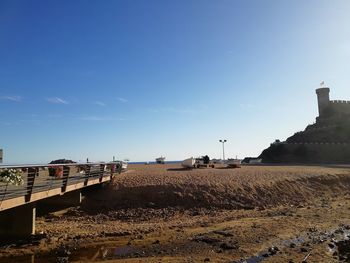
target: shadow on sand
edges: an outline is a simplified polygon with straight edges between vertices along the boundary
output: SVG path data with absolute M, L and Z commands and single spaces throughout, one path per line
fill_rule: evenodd
M 195 168 L 186 168 L 182 167 L 184 168 L 168 168 L 167 171 L 188 171 L 193 169 Z
M 187 171 L 195 169 L 231 169 L 242 168 L 240 167 L 221 167 L 207 168 L 203 167 L 197 168 L 193 167 L 195 168 L 168 168 L 167 171 Z
M 240 167 L 232 167 L 226 166 L 228 167 L 215 167 L 215 169 L 233 169 L 242 168 Z

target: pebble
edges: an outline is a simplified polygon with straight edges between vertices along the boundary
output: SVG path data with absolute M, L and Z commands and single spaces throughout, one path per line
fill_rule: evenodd
M 304 252 L 302 253 L 308 252 L 308 249 L 307 249 L 303 247 L 301 247 L 300 250 L 300 252 Z

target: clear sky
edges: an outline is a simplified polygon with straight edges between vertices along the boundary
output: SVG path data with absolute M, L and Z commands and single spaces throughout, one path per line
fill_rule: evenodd
M 221 158 L 221 146 L 218 139 L 226 139 L 226 157 L 256 156 L 276 138 L 283 140 L 314 122 L 317 112 L 316 89 L 322 80 L 331 87 L 331 99 L 350 99 L 350 1 L 290 0 L 235 0 L 230 1 L 184 0 L 67 1 L 31 1 L 1 0 L 0 5 L 0 148 L 4 148 L 4 162 L 9 163 L 38 163 L 60 158 L 79 160 L 108 161 L 114 156 L 121 159 L 128 158 L 132 161 L 149 161 L 163 154 L 169 161 L 207 154 L 213 158 Z

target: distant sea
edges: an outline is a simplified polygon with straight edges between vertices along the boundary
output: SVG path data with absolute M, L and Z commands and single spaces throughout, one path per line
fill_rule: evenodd
M 156 163 L 155 161 L 149 162 L 146 161 L 142 162 L 127 162 L 130 164 L 146 164 L 144 163 L 152 164 L 156 164 Z M 183 162 L 181 161 L 165 161 L 165 164 L 177 164 Z
M 23 166 L 28 165 L 36 165 L 40 164 L 42 165 L 47 163 L 9 163 L 3 162 L 5 163 L 0 163 L 0 166 L 6 166 L 4 165 L 10 166 L 14 166 L 19 165 Z M 156 164 L 156 162 L 155 161 L 149 162 L 143 161 L 145 162 L 127 162 L 130 164 L 146 164 L 144 163 L 152 164 Z M 181 161 L 165 161 L 165 164 L 177 164 L 183 162 Z M 78 165 L 80 162 L 79 160 Z

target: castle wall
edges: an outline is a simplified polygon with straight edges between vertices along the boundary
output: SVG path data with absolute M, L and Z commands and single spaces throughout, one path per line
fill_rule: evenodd
M 284 155 L 280 156 L 282 162 L 293 163 L 333 163 L 350 164 L 350 143 L 305 143 L 307 144 L 299 143 L 291 144 L 285 143 L 287 144 L 283 144 L 286 150 Z
M 272 143 L 269 148 L 265 149 L 259 157 L 265 163 L 290 163 L 329 164 L 350 164 L 350 101 L 338 100 L 329 100 L 329 94 L 330 90 L 327 86 L 316 90 L 318 101 L 319 115 L 316 119 L 316 123 L 307 127 L 304 132 L 299 132 L 288 138 L 286 142 L 280 143 Z
M 329 106 L 328 106 L 334 114 L 339 115 L 350 115 L 350 101 L 336 100 L 332 100 L 331 102 L 330 100 Z

